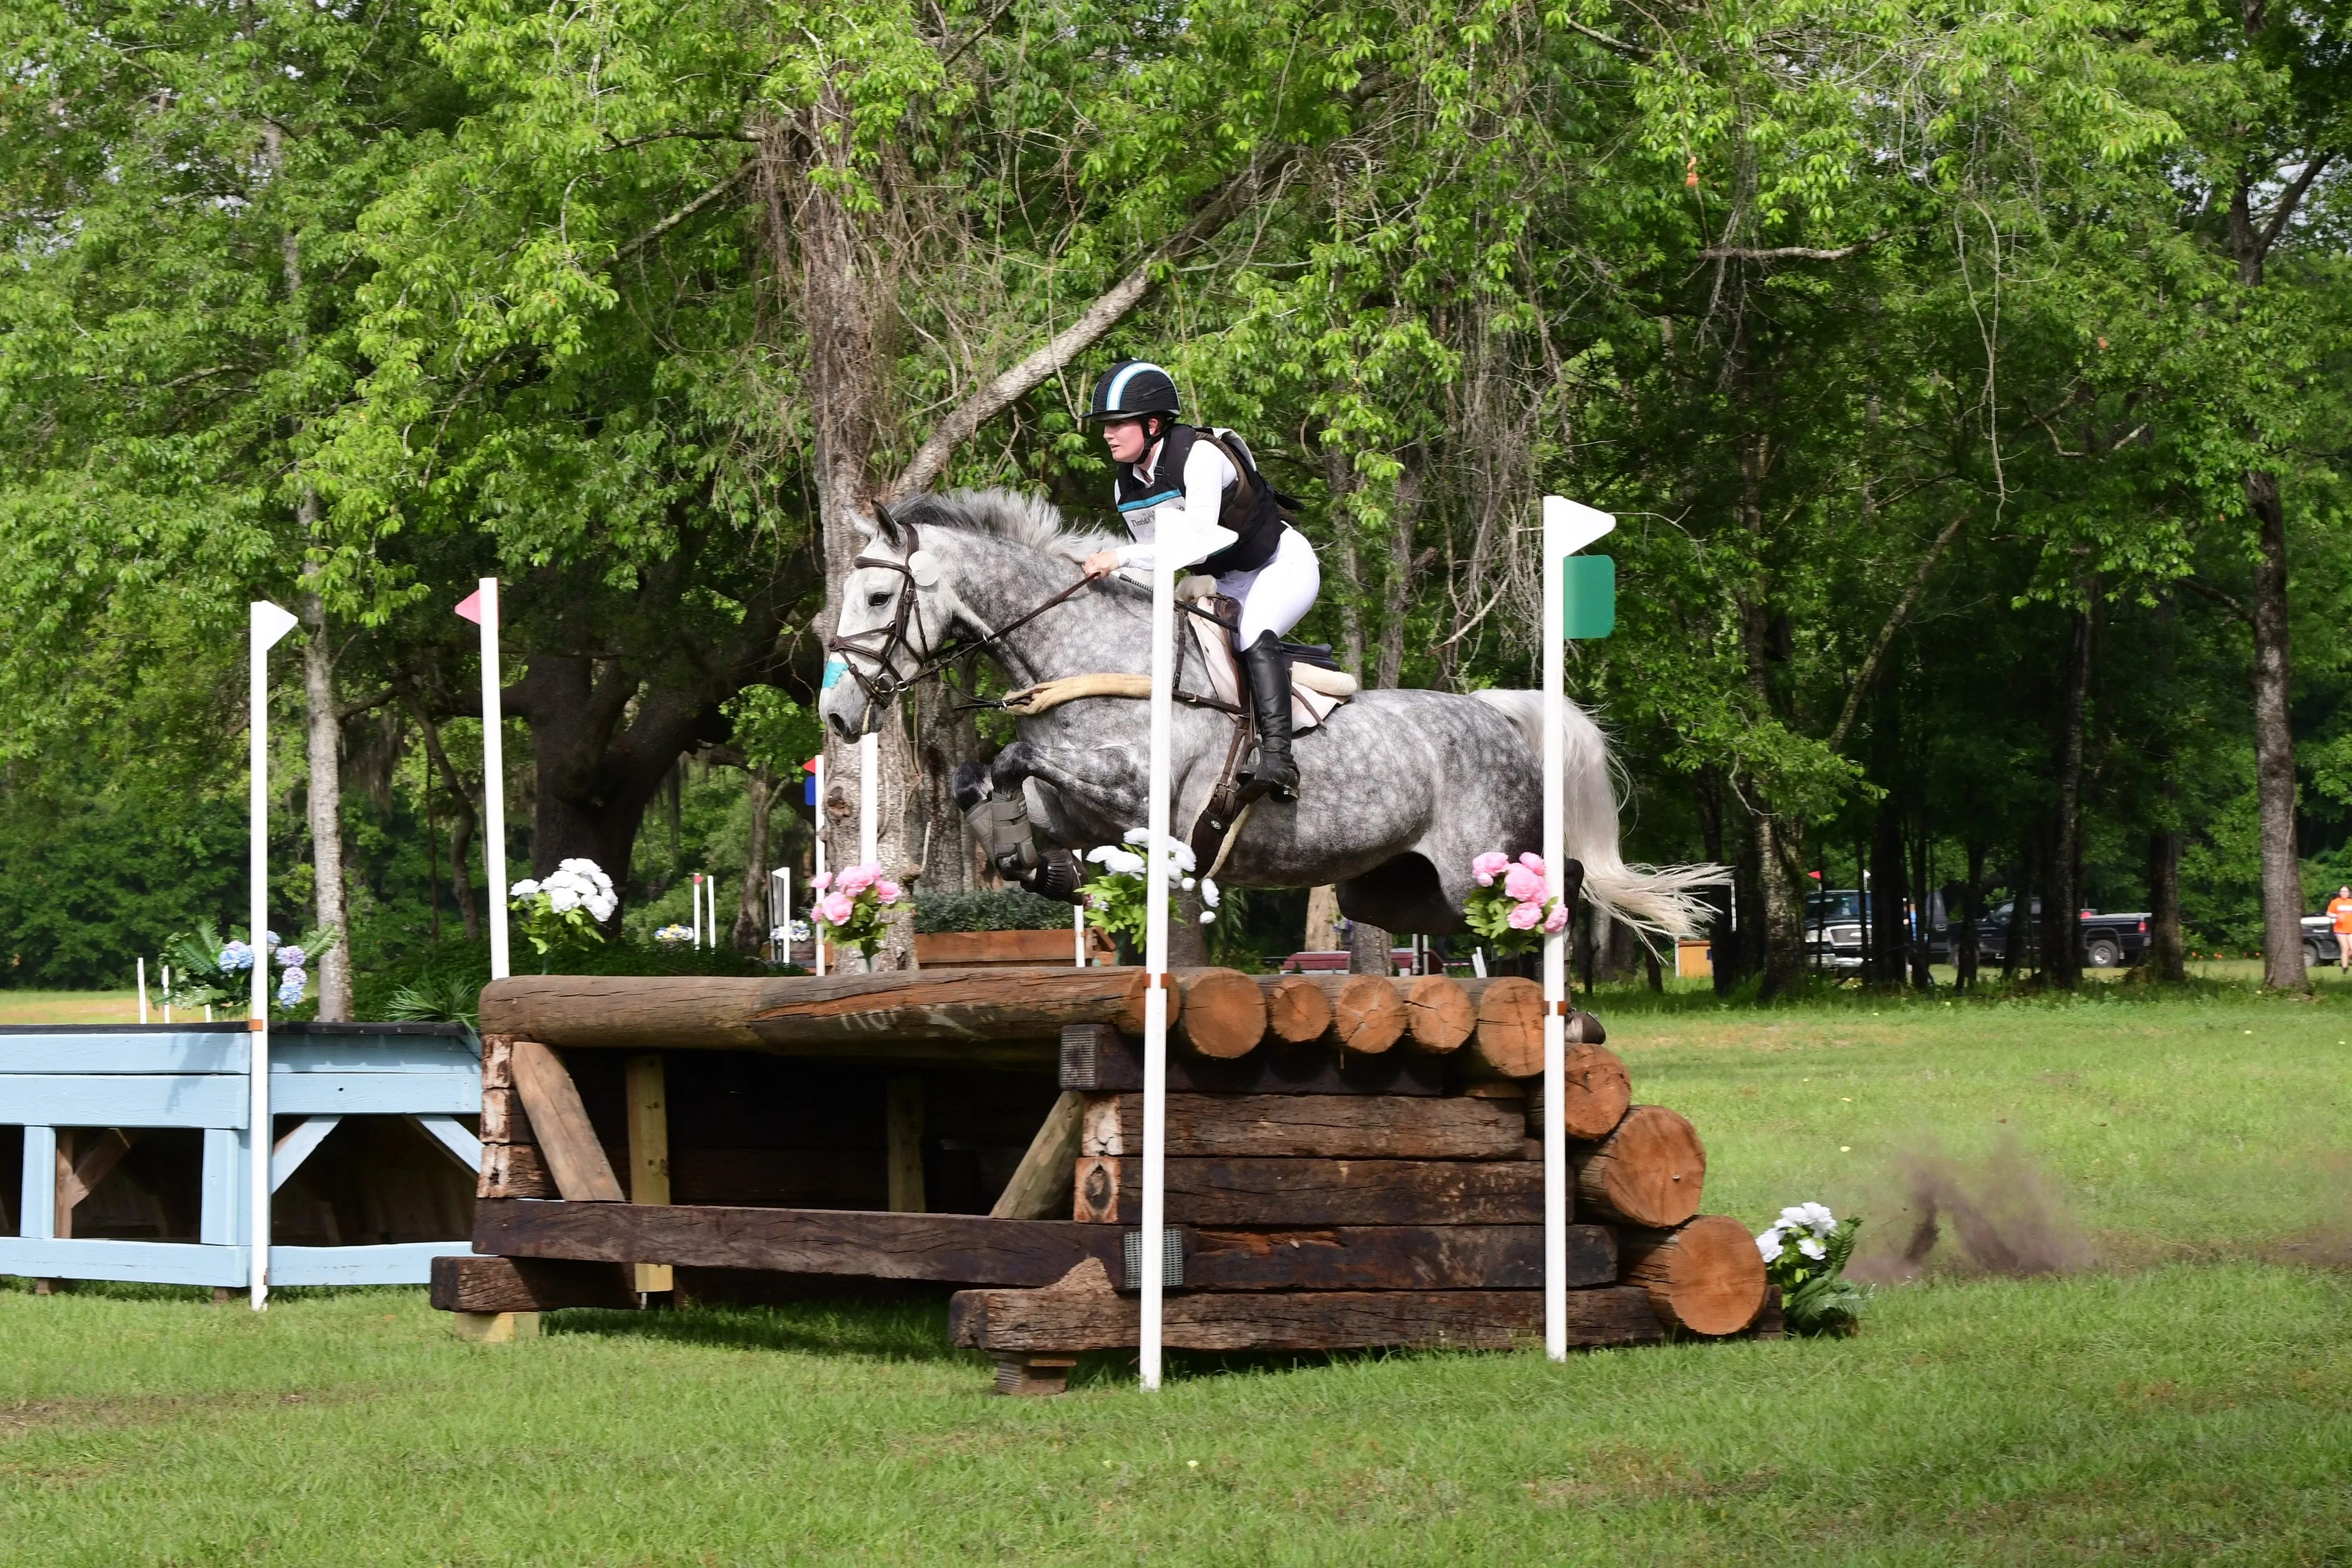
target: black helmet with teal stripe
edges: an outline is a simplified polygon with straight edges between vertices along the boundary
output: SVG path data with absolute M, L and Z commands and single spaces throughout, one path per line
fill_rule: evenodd
M 1129 360 L 1115 364 L 1097 380 L 1087 420 L 1134 418 L 1153 413 L 1174 416 L 1181 413 L 1175 382 L 1163 368 L 1147 362 Z

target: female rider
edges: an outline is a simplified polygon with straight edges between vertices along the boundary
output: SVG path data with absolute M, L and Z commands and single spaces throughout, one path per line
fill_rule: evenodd
M 1176 386 L 1163 368 L 1143 362 L 1126 360 L 1098 379 L 1087 419 L 1099 423 L 1116 470 L 1115 500 L 1134 543 L 1087 556 L 1082 569 L 1092 579 L 1123 569 L 1150 572 L 1161 547 L 1176 552 L 1175 567 L 1196 566 L 1242 607 L 1234 640 L 1248 688 L 1260 742 L 1250 765 L 1237 776 L 1246 799 L 1267 794 L 1295 801 L 1299 778 L 1292 753 L 1291 672 L 1279 639 L 1312 608 L 1319 590 L 1319 565 L 1308 540 L 1283 518 L 1279 498 L 1258 474 L 1248 448 L 1233 432 L 1183 426 Z

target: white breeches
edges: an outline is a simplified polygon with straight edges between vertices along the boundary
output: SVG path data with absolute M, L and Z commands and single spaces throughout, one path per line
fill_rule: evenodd
M 1248 572 L 1222 574 L 1216 580 L 1219 592 L 1241 604 L 1236 648 L 1247 648 L 1265 631 L 1281 637 L 1305 617 L 1318 597 L 1320 583 L 1319 563 L 1309 541 L 1296 528 L 1284 527 L 1276 553 L 1263 566 Z

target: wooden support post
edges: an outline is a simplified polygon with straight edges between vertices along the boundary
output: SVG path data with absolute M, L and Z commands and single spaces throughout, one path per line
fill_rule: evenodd
M 625 1065 L 628 1137 L 629 1199 L 632 1204 L 668 1205 L 670 1199 L 670 1179 L 663 1058 L 657 1053 L 628 1057 Z M 638 1262 L 634 1266 L 635 1288 L 642 1294 L 671 1291 L 675 1285 L 673 1270 L 668 1264 Z
M 1052 1107 L 1024 1155 L 989 1214 L 992 1219 L 1044 1219 L 1068 1209 L 1074 1164 L 1079 1150 L 1086 1097 L 1074 1090 L 1064 1090 Z
M 544 1162 L 561 1195 L 568 1201 L 622 1202 L 625 1199 L 569 1073 L 551 1049 L 537 1042 L 517 1038 L 510 1047 L 511 1071 Z
M 923 1079 L 911 1074 L 890 1078 L 887 1090 L 886 1131 L 888 1205 L 893 1213 L 927 1213 L 922 1152 L 924 1127 Z
M 535 1311 L 486 1312 L 460 1311 L 451 1314 L 451 1331 L 455 1337 L 465 1342 L 485 1344 L 500 1344 L 540 1337 L 540 1314 Z
M 1057 1395 L 1066 1392 L 1068 1376 L 1077 1359 L 1076 1354 L 1013 1352 L 995 1355 L 996 1373 L 992 1393 L 1000 1395 L 1039 1397 Z

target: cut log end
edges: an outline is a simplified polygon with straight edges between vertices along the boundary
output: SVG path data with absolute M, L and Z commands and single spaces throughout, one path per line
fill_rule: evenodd
M 1683 1225 L 1699 1212 L 1705 1173 L 1704 1147 L 1691 1123 L 1675 1111 L 1660 1106 L 1633 1106 L 1609 1136 L 1596 1143 L 1570 1146 L 1579 1212 L 1584 1217 L 1633 1226 L 1666 1229 Z
M 1456 1051 L 1473 1036 L 1477 1021 L 1476 1009 L 1461 984 L 1446 976 L 1432 974 L 1418 977 L 1405 984 L 1406 1039 L 1413 1049 L 1442 1056 Z
M 1301 1044 L 1318 1039 L 1330 1030 L 1333 1016 L 1330 1001 L 1320 986 L 1303 975 L 1284 975 L 1265 987 L 1269 1032 L 1278 1040 L 1291 1044 Z
M 1623 1280 L 1644 1289 L 1660 1321 L 1668 1327 L 1703 1335 L 1727 1335 L 1747 1331 L 1765 1307 L 1767 1273 L 1754 1241 L 1738 1220 L 1707 1215 L 1673 1230 L 1625 1230 L 1619 1237 Z
M 1489 980 L 1477 998 L 1475 1027 L 1469 1046 L 1472 1056 L 1489 1069 L 1508 1079 L 1532 1078 L 1542 1072 L 1544 994 L 1540 984 L 1523 977 L 1510 976 Z
M 1566 1137 L 1591 1141 L 1603 1138 L 1617 1127 L 1630 1108 L 1630 1076 L 1621 1058 L 1600 1045 L 1573 1045 L 1567 1049 L 1564 1065 L 1562 1115 Z
M 1354 975 L 1342 984 L 1333 1008 L 1332 1038 L 1344 1050 L 1366 1056 L 1389 1051 L 1403 1035 L 1407 1022 L 1405 1004 L 1391 981 L 1383 976 Z
M 1198 1054 L 1218 1059 L 1237 1058 L 1254 1050 L 1267 1034 L 1268 1006 L 1255 982 L 1238 971 L 1213 968 L 1185 973 L 1179 982 L 1183 1002 L 1177 1032 Z

